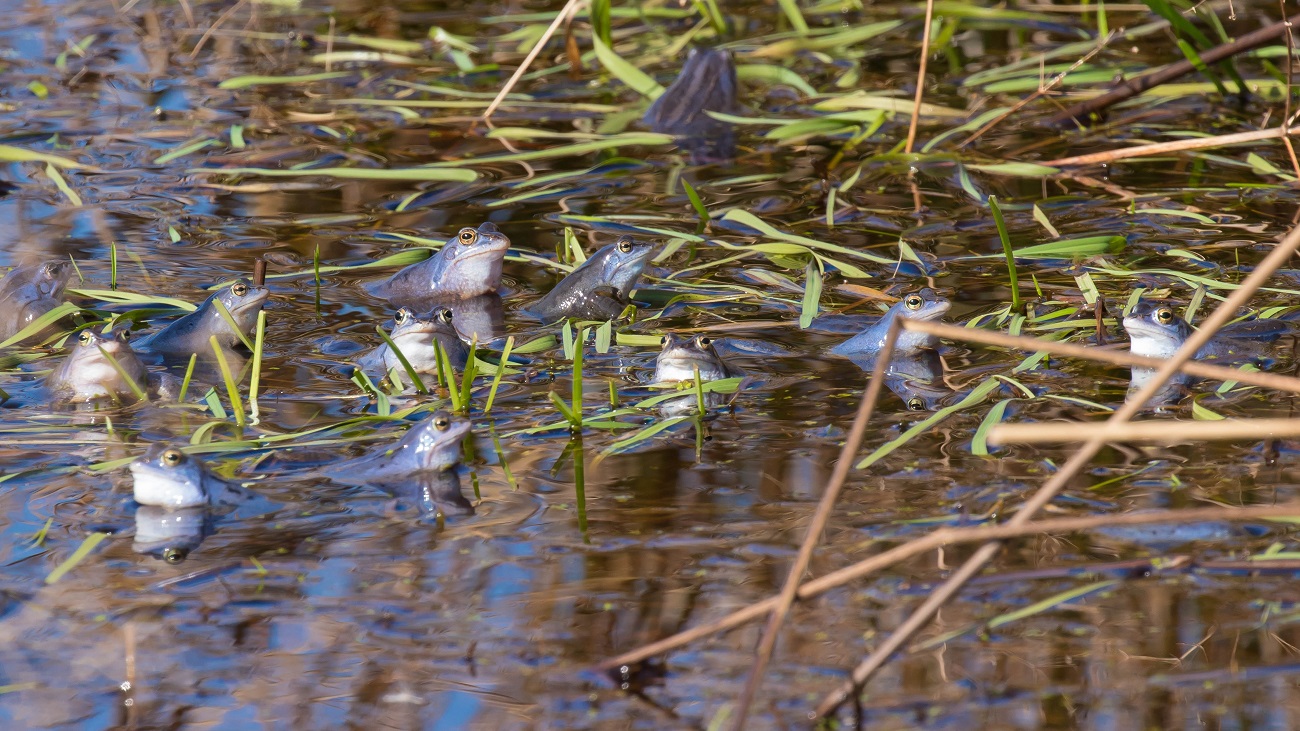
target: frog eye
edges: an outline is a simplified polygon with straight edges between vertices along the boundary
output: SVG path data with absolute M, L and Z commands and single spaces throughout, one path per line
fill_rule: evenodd
M 248 286 L 240 281 L 231 286 L 231 290 L 232 294 L 237 297 L 244 297 L 248 292 Z
M 93 340 L 93 334 L 88 330 L 83 330 L 80 334 L 78 339 L 80 344 L 85 345 L 89 345 Z
M 128 330 L 119 330 L 116 335 L 119 340 L 124 342 L 129 340 L 131 336 L 131 332 Z
M 161 454 L 161 459 L 164 464 L 170 466 L 176 466 L 182 463 L 185 458 L 184 454 L 179 450 L 174 448 L 169 448 Z
M 394 322 L 399 325 L 404 323 L 407 320 L 409 313 L 405 308 L 398 310 L 394 317 Z
M 632 239 L 624 238 L 617 241 L 617 248 L 622 253 L 630 253 L 633 249 L 633 244 Z
M 433 424 L 438 431 L 446 431 L 450 425 L 450 418 L 446 415 L 440 413 L 434 416 Z
M 1157 321 L 1162 324 L 1168 324 L 1172 322 L 1174 318 L 1174 313 L 1169 307 L 1162 307 L 1157 309 L 1154 314 Z
M 907 401 L 907 408 L 912 411 L 920 411 L 924 410 L 924 403 L 922 399 L 914 396 Z
M 187 556 L 187 551 L 178 548 L 170 547 L 163 550 L 162 558 L 166 563 L 175 565 L 184 561 Z
M 466 227 L 460 230 L 458 237 L 459 240 L 462 244 L 469 245 L 473 244 L 478 238 L 478 233 L 475 229 Z
M 660 343 L 661 347 L 665 347 L 669 345 L 670 339 L 668 335 L 665 335 L 661 337 Z
M 696 340 L 697 345 L 701 348 L 706 348 L 712 344 L 713 340 L 712 338 L 705 336 L 699 336 Z
M 441 309 L 437 314 L 437 319 L 444 323 L 451 324 L 453 320 L 453 312 L 449 309 Z
M 904 301 L 905 306 L 909 309 L 914 311 L 920 309 L 924 303 L 923 298 L 918 294 L 914 294 L 908 296 Z

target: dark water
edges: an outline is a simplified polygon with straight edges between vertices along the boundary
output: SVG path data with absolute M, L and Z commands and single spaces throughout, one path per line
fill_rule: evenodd
M 698 221 L 679 180 L 691 181 L 713 213 L 743 208 L 782 230 L 897 260 L 900 236 L 924 261 L 893 266 L 847 258 L 872 278 L 828 277 L 821 312 L 846 315 L 798 328 L 805 259 L 753 257 L 714 265 L 757 236 L 715 219 L 704 243 L 680 246 L 652 265 L 646 300 L 703 292 L 625 330 L 640 335 L 695 329 L 777 345 L 791 357 L 734 356 L 755 379 L 699 443 L 688 425 L 597 461 L 626 432 L 515 434 L 559 418 L 546 393 L 570 393 L 571 366 L 558 347 L 529 355 L 536 373 L 507 377 L 488 417 L 476 391 L 473 460 L 458 472 L 476 513 L 435 524 L 396 510 L 384 494 L 325 483 L 310 470 L 400 432 L 393 423 L 285 440 L 290 450 L 222 449 L 238 432 L 205 412 L 144 406 L 97 412 L 52 410 L 38 382 L 15 370 L 3 376 L 0 449 L 0 718 L 5 728 L 705 728 L 740 692 L 758 635 L 752 627 L 672 653 L 642 695 L 625 694 L 588 669 L 599 661 L 778 592 L 862 393 L 864 373 L 823 350 L 880 310 L 851 286 L 902 292 L 931 282 L 955 300 L 951 322 L 997 312 L 1009 298 L 1003 264 L 997 235 L 988 210 L 966 187 L 1003 199 L 1018 247 L 1053 240 L 1030 214 L 1035 202 L 1065 238 L 1118 234 L 1126 249 L 1087 261 L 1094 283 L 1116 308 L 1140 285 L 1187 301 L 1196 280 L 1235 283 L 1291 222 L 1297 195 L 1247 161 L 1250 152 L 1286 172 L 1286 150 L 1276 143 L 1116 165 L 1087 179 L 1035 180 L 973 173 L 964 188 L 956 155 L 917 162 L 918 214 L 905 160 L 887 154 L 907 132 L 900 114 L 835 163 L 836 183 L 863 167 L 828 228 L 822 175 L 848 133 L 782 145 L 745 130 L 735 163 L 693 167 L 667 145 L 535 161 L 480 164 L 473 184 L 199 175 L 201 167 L 403 167 L 507 151 L 470 124 L 489 97 L 470 108 L 389 108 L 336 102 L 346 99 L 466 100 L 412 89 L 411 82 L 491 94 L 519 61 L 517 23 L 485 17 L 555 9 L 555 4 L 240 6 L 190 59 L 205 27 L 231 7 L 157 4 L 7 3 L 0 38 L 0 143 L 67 156 L 103 170 L 63 173 L 83 205 L 72 205 L 37 163 L 6 164 L 0 178 L 19 187 L 0 199 L 0 264 L 74 257 L 90 289 L 107 289 L 115 245 L 120 289 L 192 300 L 265 256 L 275 273 L 365 262 L 407 247 L 391 233 L 440 238 L 490 219 L 523 251 L 554 259 L 568 224 L 589 253 L 629 224 L 694 235 Z M 1294 546 L 1284 525 L 1117 530 L 1017 542 L 924 635 L 971 631 L 889 665 L 863 699 L 872 728 L 1295 728 L 1299 711 L 1295 575 L 1208 568 L 1133 573 L 1131 559 L 1184 555 L 1211 562 Z M 1061 360 L 1013 374 L 1025 355 L 952 343 L 943 350 L 950 403 L 994 374 L 1011 378 L 990 395 L 852 475 L 811 573 L 821 575 L 941 524 L 1006 513 L 1068 457 L 1068 449 L 1018 447 L 974 455 L 970 443 L 992 405 L 1008 399 L 1007 419 L 1097 416 L 1123 399 L 1128 371 Z M 390 313 L 361 286 L 387 269 L 326 275 L 318 296 L 310 276 L 272 280 L 260 419 L 247 438 L 306 432 L 378 410 L 342 372 Z M 968 552 L 961 548 L 905 563 L 793 611 L 751 727 L 790 728 Z M 1081 515 L 1159 507 L 1264 504 L 1296 498 L 1295 449 L 1254 444 L 1106 450 L 1052 507 L 1054 514 Z M 181 564 L 134 551 L 129 474 L 87 467 L 140 454 L 151 441 L 213 440 L 213 466 L 259 493 L 259 505 L 221 519 Z M 1238 105 L 1199 95 L 1131 107 L 1110 130 L 1059 138 L 1017 114 L 973 145 L 967 161 L 1035 160 L 1178 136 L 1178 131 L 1233 132 L 1276 124 L 1282 107 L 1266 98 Z M 963 23 L 952 52 L 935 56 L 930 102 L 964 110 L 983 95 L 960 84 L 966 76 L 1076 40 L 1096 22 L 1063 12 L 1039 23 Z M 548 106 L 502 108 L 497 125 L 588 132 L 645 103 L 589 64 L 578 80 L 559 69 L 520 88 Z M 437 25 L 482 47 L 472 60 L 501 66 L 458 75 L 441 49 L 414 51 L 425 66 L 331 60 L 337 80 L 225 90 L 218 83 L 243 75 L 320 73 L 332 11 L 337 33 L 420 41 Z M 860 86 L 911 98 L 916 28 L 821 59 L 807 53 L 790 62 L 813 87 L 828 92 L 856 62 Z M 655 346 L 586 350 L 587 409 L 607 404 L 611 382 L 624 405 L 646 395 L 633 382 L 654 366 Z M 532 262 L 506 263 L 506 324 L 518 343 L 555 332 L 521 313 L 557 276 Z M 1022 260 L 1021 279 L 1036 278 L 1045 314 L 1078 305 L 1081 294 L 1069 259 Z M 865 449 L 876 449 L 931 415 L 886 392 Z M 808 117 L 811 105 L 788 87 L 748 84 L 746 102 L 763 117 Z M 1200 402 L 1225 416 L 1289 415 L 1292 404 L 1274 394 L 1245 391 Z M 980 625 L 998 616 L 1106 579 L 1096 592 L 988 631 Z M 56 584 L 44 581 L 93 531 L 118 530 Z M 778 9 L 722 5 L 746 20 L 745 38 L 772 32 Z M 645 49 L 660 48 L 697 20 L 651 19 Z M 1255 306 L 1293 305 L 1299 275 L 1285 271 Z M 1108 59 L 1168 61 L 1160 32 Z M 534 177 L 601 165 L 596 172 L 551 182 L 548 193 L 513 203 Z M 837 19 L 848 27 L 915 10 L 887 2 Z M 1277 8 L 1236 2 L 1242 32 Z M 926 118 L 922 144 L 958 124 Z M 160 156 L 205 138 L 213 144 L 163 163 Z M 1110 26 L 1146 22 L 1146 15 L 1111 12 Z M 1091 338 L 1090 314 L 1071 327 L 1078 342 Z M 666 84 L 676 61 L 648 67 Z M 556 45 L 537 68 L 564 63 Z M 1202 213 L 1208 222 L 1148 210 Z M 516 143 L 537 150 L 562 141 Z

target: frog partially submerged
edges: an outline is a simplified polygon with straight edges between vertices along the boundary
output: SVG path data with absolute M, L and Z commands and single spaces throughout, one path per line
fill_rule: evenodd
M 1130 349 L 1133 354 L 1160 359 L 1169 359 L 1192 334 L 1192 326 L 1176 314 L 1170 303 L 1154 300 L 1145 300 L 1138 302 L 1123 319 L 1124 328 L 1130 339 Z M 1197 360 L 1210 360 L 1223 365 L 1235 365 L 1253 361 L 1265 355 L 1266 344 L 1295 331 L 1292 323 L 1276 320 L 1248 320 L 1225 326 L 1199 349 L 1193 358 Z M 1197 379 L 1177 371 L 1148 404 L 1155 406 L 1176 402 Z M 1153 368 L 1135 367 L 1131 370 L 1130 395 L 1144 387 L 1156 372 Z
M 174 510 L 220 505 L 234 505 L 248 500 L 253 496 L 244 489 L 213 476 L 202 462 L 174 446 L 159 443 L 151 445 L 147 453 L 127 465 L 133 476 L 133 494 L 135 501 L 141 505 Z
M 453 417 L 444 411 L 437 411 L 411 427 L 395 446 L 376 448 L 366 455 L 330 466 L 326 474 L 332 480 L 344 485 L 401 486 L 425 476 L 454 468 L 461 460 L 461 442 L 471 429 L 471 423 L 467 420 Z
M 5 340 L 17 334 L 33 322 L 62 303 L 65 288 L 73 271 L 72 263 L 64 261 L 55 261 L 42 264 L 17 267 L 9 272 L 0 282 L 0 340 Z
M 485 222 L 476 228 L 470 227 L 463 228 L 430 258 L 404 268 L 385 281 L 371 286 L 370 290 L 374 295 L 388 300 L 397 306 L 409 305 L 422 309 L 433 302 L 461 300 L 494 293 L 499 289 L 504 257 L 511 243 L 493 223 Z
M 417 314 L 408 308 L 401 308 L 394 316 L 395 327 L 389 336 L 414 370 L 420 375 L 437 373 L 436 342 L 441 345 L 451 364 L 457 370 L 463 370 L 469 356 L 469 350 L 454 328 L 452 310 L 445 308 L 438 308 L 427 314 Z M 405 370 L 397 356 L 386 342 L 357 360 L 358 366 L 370 373 L 386 374 L 395 369 L 401 378 L 405 377 Z
M 883 349 L 889 330 L 894 320 L 900 317 L 916 320 L 931 321 L 940 319 L 951 307 L 951 302 L 930 288 L 926 287 L 917 292 L 908 295 L 895 304 L 875 323 L 859 334 L 832 348 L 830 352 L 855 359 L 874 358 Z M 894 356 L 917 353 L 925 349 L 933 349 L 938 343 L 938 338 L 929 334 L 903 330 L 895 341 Z
M 557 284 L 551 291 L 527 311 L 546 323 L 568 318 L 587 320 L 608 320 L 617 318 L 630 303 L 629 297 L 646 266 L 655 248 L 652 244 L 636 241 L 626 235 L 599 250 Z
M 219 346 L 229 351 L 242 343 L 239 333 L 247 337 L 255 330 L 258 314 L 269 296 L 269 290 L 242 278 L 215 292 L 194 311 L 169 324 L 156 333 L 140 341 L 139 348 L 161 354 L 166 360 L 187 361 L 193 353 L 205 356 L 213 354 L 209 337 L 216 336 Z M 240 332 L 232 328 L 217 306 L 218 302 L 225 307 Z
M 148 394 L 150 388 L 150 375 L 141 359 L 128 342 L 128 332 L 123 329 L 110 333 L 97 333 L 87 329 L 81 331 L 68 354 L 46 379 L 46 385 L 55 401 L 65 403 L 78 403 L 104 399 L 126 402 L 137 401 L 137 392 Z M 155 392 L 163 385 L 159 379 L 155 379 L 152 385 Z M 114 367 L 110 357 L 116 362 L 118 367 Z
M 655 362 L 654 382 L 662 384 L 694 383 L 697 369 L 701 383 L 745 376 L 744 372 L 727 363 L 717 352 L 712 338 L 702 335 L 691 337 L 668 333 L 661 340 L 662 349 Z M 666 416 L 679 415 L 698 410 L 698 395 L 689 390 L 680 397 L 660 402 L 658 406 L 661 413 Z M 715 392 L 705 392 L 704 397 L 705 409 L 720 408 L 728 403 L 730 396 Z
M 734 125 L 711 117 L 708 112 L 742 115 L 747 111 L 738 99 L 739 90 L 735 66 L 729 51 L 696 47 L 690 50 L 679 76 L 652 104 L 642 119 L 652 131 L 678 136 L 680 144 L 697 163 L 725 160 L 733 156 L 735 150 Z

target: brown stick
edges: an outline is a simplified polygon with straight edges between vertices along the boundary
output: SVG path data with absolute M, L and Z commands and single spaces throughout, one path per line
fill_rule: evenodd
M 1108 440 L 1114 442 L 1141 442 L 1174 443 L 1187 441 L 1236 440 L 1300 437 L 1300 419 L 1232 419 L 1212 421 L 1171 421 L 1163 419 L 1126 424 L 1122 427 L 1110 427 L 1104 423 L 1087 423 L 1062 421 L 1004 424 L 997 425 L 989 432 L 988 443 L 993 444 L 1016 444 L 1055 443 L 1085 441 L 1104 430 Z
M 490 126 L 490 119 L 495 111 L 505 99 L 560 26 L 578 9 L 583 0 L 568 0 L 528 54 L 484 112 L 482 119 Z
M 267 264 L 265 259 L 259 257 L 254 263 L 253 278 L 253 284 L 257 286 L 264 286 Z
M 795 599 L 796 593 L 846 480 L 855 455 L 860 447 L 884 383 L 885 371 L 891 359 L 904 318 L 895 318 L 888 332 L 884 345 L 873 369 L 869 383 L 861 401 L 849 434 L 843 446 L 834 470 L 808 528 L 798 554 L 788 573 L 780 594 L 772 610 L 756 655 L 755 661 L 737 706 L 736 720 L 732 727 L 737 731 L 744 731 L 747 715 L 777 641 L 782 623 Z
M 1055 127 L 1084 126 L 1099 119 L 1101 111 L 1157 86 L 1170 82 L 1196 69 L 1187 59 L 1168 65 L 1143 76 L 1126 80 L 1106 94 L 1074 105 L 1048 119 L 1044 125 Z M 1274 23 L 1242 36 L 1235 41 L 1217 46 L 1200 54 L 1201 60 L 1207 65 L 1216 63 L 1237 54 L 1257 48 L 1277 38 L 1285 32 L 1291 23 L 1300 22 L 1300 15 L 1295 15 L 1285 20 Z
M 1217 307 L 1206 320 L 1156 372 L 1150 381 L 1110 416 L 1106 425 L 1121 426 L 1141 410 L 1178 369 L 1208 341 L 1293 254 L 1300 245 L 1300 225 L 1293 228 L 1236 290 Z M 873 676 L 885 662 L 929 622 L 933 615 L 1000 551 L 1000 543 L 990 542 L 979 548 L 971 558 L 942 585 L 933 591 L 893 633 L 853 670 L 850 680 L 828 695 L 815 711 L 815 717 L 823 717 L 834 711 Z M 1017 512 L 1008 522 L 1008 526 L 1021 526 L 1031 521 L 1100 450 L 1108 440 L 1107 432 L 1101 432 L 1082 444 L 1076 452 Z
M 1121 159 L 1159 155 L 1189 150 L 1212 148 L 1278 138 L 1296 134 L 1298 130 L 1291 128 L 1270 128 L 1270 129 L 1161 143 L 1157 143 L 1047 161 L 1040 163 L 1047 166 L 1058 167 L 1106 163 Z
M 1004 333 L 956 326 L 943 323 L 903 319 L 903 329 L 931 334 L 947 339 L 1020 349 L 1031 352 L 1043 352 L 1086 359 L 1115 365 L 1144 367 L 1158 369 L 1168 361 L 1133 354 L 1126 351 L 1100 349 L 1024 336 L 1015 336 Z M 1264 388 L 1300 393 L 1300 378 L 1262 372 L 1241 370 L 1197 362 L 1188 362 L 1181 365 L 1180 371 L 1189 375 L 1222 381 L 1234 381 Z
M 905 154 L 911 154 L 913 150 L 917 133 L 924 88 L 925 77 L 928 61 L 934 4 L 934 0 L 927 0 L 923 28 L 923 34 L 921 55 L 917 77 L 914 105 L 905 146 Z M 743 720 L 744 714 L 742 709 L 739 717 Z
M 1215 520 L 1252 520 L 1300 515 L 1300 501 L 1272 506 L 1255 506 L 1240 508 L 1200 508 L 1041 520 L 1014 526 L 1006 524 L 956 528 L 941 528 L 864 560 L 801 585 L 798 592 L 798 599 L 808 600 L 847 583 L 863 578 L 892 565 L 943 547 L 1044 534 L 1059 534 L 1084 531 L 1099 527 L 1193 522 Z M 601 662 L 596 668 L 605 671 L 628 666 L 703 638 L 741 626 L 771 611 L 778 603 L 780 597 L 771 597 L 743 608 L 710 623 L 702 625 Z M 1269 565 L 1260 561 L 1261 568 Z

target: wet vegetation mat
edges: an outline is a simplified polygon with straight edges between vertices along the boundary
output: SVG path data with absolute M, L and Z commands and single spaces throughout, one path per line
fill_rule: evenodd
M 772 0 L 305 3 L 294 0 L 10 2 L 0 34 L 0 217 L 0 454 L 0 726 L 7 728 L 694 728 L 1293 728 L 1300 717 L 1300 494 L 1295 348 L 1300 331 L 1300 164 L 1293 141 L 1295 56 L 1285 2 L 1158 0 L 1130 3 Z

